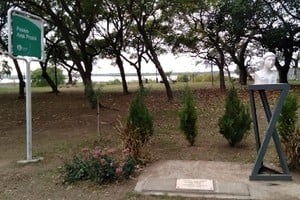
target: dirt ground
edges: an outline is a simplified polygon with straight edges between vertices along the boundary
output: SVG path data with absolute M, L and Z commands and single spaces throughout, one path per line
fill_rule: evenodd
M 25 101 L 17 99 L 17 94 L 0 94 L 0 199 L 27 199 L 31 200 L 40 199 L 70 199 L 74 200 L 85 199 L 144 199 L 147 198 L 134 194 L 133 190 L 137 180 L 138 173 L 129 180 L 107 185 L 99 185 L 89 182 L 83 182 L 70 185 L 62 183 L 62 167 L 65 161 L 71 158 L 83 147 L 90 146 L 97 144 L 102 147 L 109 147 L 120 148 L 121 142 L 114 127 L 118 119 L 124 121 L 127 115 L 129 104 L 134 94 L 124 95 L 120 93 L 103 93 L 102 103 L 105 107 L 100 109 L 100 137 L 97 133 L 97 110 L 91 110 L 82 92 L 66 89 L 58 95 L 42 92 L 32 94 L 32 116 L 33 126 L 32 130 L 33 144 L 33 157 L 45 157 L 42 162 L 23 165 L 16 162 L 26 158 L 26 132 Z M 150 144 L 152 163 L 158 160 L 208 160 L 229 161 L 249 163 L 253 162 L 255 158 L 255 149 L 254 136 L 250 135 L 239 145 L 235 148 L 231 148 L 218 132 L 217 124 L 219 118 L 223 112 L 224 95 L 216 89 L 200 89 L 193 92 L 196 98 L 199 115 L 199 134 L 195 147 L 189 147 L 178 127 L 178 113 L 182 92 L 178 91 L 174 92 L 175 100 L 168 103 L 164 92 L 151 92 L 146 100 L 150 110 L 154 117 L 155 134 Z M 246 102 L 248 97 L 245 90 L 241 95 Z M 273 161 L 272 153 L 269 159 Z

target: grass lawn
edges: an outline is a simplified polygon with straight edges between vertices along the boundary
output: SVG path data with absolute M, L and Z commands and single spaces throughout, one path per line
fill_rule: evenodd
M 28 165 L 17 165 L 16 161 L 25 158 L 25 132 L 26 128 L 25 111 L 25 101 L 17 98 L 17 87 L 5 86 L 0 86 L 0 151 L 4 153 L 0 154 L 0 193 L 4 199 L 145 199 L 172 199 L 168 197 L 144 197 L 133 192 L 139 172 L 130 180 L 107 185 L 99 185 L 89 182 L 83 182 L 70 185 L 62 183 L 61 169 L 64 163 L 84 147 L 99 146 L 103 148 L 114 148 L 121 152 L 121 141 L 115 126 L 118 120 L 125 123 L 130 102 L 133 98 L 138 87 L 137 83 L 128 83 L 130 95 L 123 95 L 121 85 L 110 85 L 96 84 L 95 88 L 100 87 L 102 92 L 101 103 L 106 107 L 100 108 L 100 137 L 97 133 L 97 111 L 91 109 L 84 95 L 82 86 L 65 88 L 65 86 L 58 88 L 61 92 L 57 95 L 50 93 L 50 88 L 32 88 L 33 156 L 42 156 L 46 159 L 40 163 Z M 255 141 L 252 129 L 244 140 L 234 148 L 230 147 L 225 139 L 219 134 L 218 119 L 223 115 L 225 94 L 219 91 L 217 83 L 213 86 L 209 83 L 189 83 L 195 98 L 198 115 L 198 130 L 199 134 L 193 147 L 190 147 L 183 134 L 179 129 L 179 121 L 178 112 L 180 108 L 183 94 L 184 83 L 171 84 L 174 94 L 174 100 L 168 103 L 164 88 L 164 84 L 150 83 L 145 86 L 150 89 L 150 93 L 146 98 L 146 103 L 154 119 L 154 134 L 145 150 L 150 153 L 148 165 L 159 160 L 208 160 L 247 163 L 253 163 L 256 157 L 255 146 Z M 279 164 L 272 143 L 266 156 L 266 162 Z M 240 99 L 246 104 L 250 103 L 247 88 L 238 86 Z M 262 112 L 258 111 L 263 132 L 267 122 Z M 273 92 L 270 96 L 273 104 L 277 93 Z M 299 95 L 299 90 L 295 87 L 293 91 Z M 146 169 L 147 165 L 142 170 Z

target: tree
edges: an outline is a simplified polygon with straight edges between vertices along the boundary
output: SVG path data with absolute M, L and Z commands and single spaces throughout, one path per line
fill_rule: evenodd
M 45 38 L 46 38 L 45 57 L 43 62 L 40 62 L 40 64 L 42 71 L 42 77 L 46 80 L 48 84 L 51 88 L 53 93 L 57 94 L 59 91 L 58 92 L 57 72 L 56 67 L 57 69 L 57 60 L 59 48 L 57 48 L 58 45 L 56 44 L 60 42 L 60 40 L 54 41 L 53 36 L 51 39 L 47 38 L 47 32 L 49 31 L 46 31 Z M 54 67 L 54 76 L 50 77 L 47 70 L 48 64 L 48 63 L 52 61 L 53 61 Z M 51 27 L 50 30 L 52 30 Z M 55 79 L 55 83 L 54 81 Z
M 99 19 L 99 13 L 102 9 L 102 0 L 90 0 L 80 1 L 62 0 L 58 1 L 38 0 L 29 0 L 25 2 L 21 1 L 14 1 L 16 5 L 27 11 L 38 14 L 42 18 L 48 23 L 56 27 L 60 34 L 61 39 L 62 38 L 70 56 L 81 76 L 85 87 L 85 93 L 88 98 L 94 96 L 94 92 L 91 77 L 91 73 L 93 69 L 93 61 L 100 52 L 88 43 L 92 39 L 92 34 Z M 90 99 L 89 99 L 92 103 L 92 107 L 95 107 L 94 102 Z
M 64 41 L 58 41 L 52 44 L 52 55 L 49 59 L 49 62 L 53 64 L 51 65 L 58 65 L 64 68 L 67 72 L 68 77 L 68 81 L 65 83 L 69 85 L 73 85 L 76 83 L 76 79 L 80 77 L 79 73 L 74 63 L 70 57 L 66 48 L 63 42 Z M 53 41 L 51 40 L 50 40 L 51 42 Z M 75 81 L 74 79 L 75 77 Z
M 172 30 L 170 26 L 173 23 L 171 23 L 169 14 L 168 10 L 170 10 L 169 6 L 168 1 L 162 0 L 149 0 L 137 1 L 131 0 L 127 2 L 127 10 L 133 20 L 137 30 L 141 36 L 146 49 L 147 54 L 155 66 L 160 75 L 165 86 L 166 91 L 168 100 L 173 100 L 173 93 L 171 89 L 170 85 L 164 71 L 158 58 L 159 49 L 162 50 L 155 45 L 157 44 L 155 41 L 159 40 L 161 35 L 165 35 Z
M 68 81 L 65 83 L 68 85 L 75 85 L 77 81 L 77 77 L 78 78 L 81 76 L 75 72 L 77 72 L 74 67 L 74 63 L 73 65 L 67 64 L 68 67 L 64 66 L 66 65 L 61 65 L 67 72 Z
M 296 79 L 297 75 L 297 69 L 299 68 L 300 56 L 300 52 L 298 49 L 298 51 L 295 55 L 292 60 L 293 60 L 293 62 L 294 74 L 293 74 Z
M 168 39 L 169 43 L 173 44 L 173 50 L 181 52 L 188 52 L 195 56 L 208 61 L 217 65 L 219 69 L 220 79 L 220 87 L 221 91 L 225 91 L 226 87 L 225 84 L 224 69 L 226 62 L 226 53 L 222 45 L 222 33 L 223 29 L 220 25 L 223 19 L 218 10 L 219 8 L 215 2 L 205 1 L 190 0 L 183 2 L 185 3 L 180 2 L 176 4 L 176 11 L 179 21 L 177 25 L 177 29 L 175 31 Z
M 122 51 L 124 47 L 128 28 L 131 21 L 126 14 L 126 9 L 124 1 L 116 0 L 104 0 L 103 3 L 102 18 L 104 19 L 103 22 L 97 24 L 97 31 L 105 40 L 109 49 L 107 52 L 109 57 L 115 57 L 116 63 L 119 68 L 122 81 L 123 91 L 124 94 L 129 94 L 128 90 L 125 74 L 122 57 Z
M 8 51 L 8 47 L 7 40 L 8 42 L 7 27 L 7 13 L 8 9 L 12 6 L 12 3 L 13 2 L 4 0 L 0 2 L 0 45 L 0 50 L 7 52 Z M 20 68 L 18 63 L 16 59 L 12 58 L 17 74 L 19 81 L 19 98 L 21 99 L 25 99 L 25 82 Z
M 261 2 L 263 9 L 256 13 L 259 15 L 259 21 L 255 23 L 257 23 L 257 29 L 259 30 L 259 34 L 256 39 L 265 47 L 270 51 L 277 53 L 278 57 L 275 64 L 277 69 L 279 73 L 279 81 L 282 83 L 288 83 L 287 76 L 292 61 L 293 53 L 299 49 L 300 45 L 300 40 L 299 36 L 300 30 L 299 21 L 299 8 L 300 0 L 291 1 L 293 0 L 283 1 L 278 2 L 274 0 L 264 0 Z
M 221 12 L 218 14 L 223 22 L 218 25 L 223 30 L 222 45 L 224 47 L 225 51 L 229 53 L 232 60 L 239 68 L 240 83 L 243 85 L 247 85 L 248 70 L 247 68 L 248 66 L 246 62 L 247 50 L 248 45 L 251 41 L 256 32 L 253 22 L 253 18 L 255 18 L 255 13 L 259 6 L 257 1 L 249 0 L 238 0 L 234 1 L 226 0 L 220 2 L 218 11 Z
M 4 79 L 2 78 L 5 77 L 9 78 L 11 75 L 11 73 L 12 67 L 8 65 L 8 61 L 4 60 L 2 62 L 0 73 L 0 79 Z
M 292 18 L 295 20 L 300 20 L 300 7 L 299 0 L 286 0 L 284 1 L 280 1 L 278 2 L 284 11 L 285 12 Z
M 42 87 L 49 86 L 49 82 L 44 78 L 43 73 L 43 69 L 37 69 L 33 71 L 31 77 L 32 81 L 32 85 L 36 87 Z M 49 67 L 51 68 L 47 68 L 47 74 L 48 74 L 50 79 L 54 80 L 56 75 L 57 75 L 57 85 L 64 84 L 65 77 L 61 69 L 57 69 L 57 74 L 55 74 L 55 68 L 53 67 Z
M 146 57 L 146 48 L 140 36 L 134 34 L 135 32 L 132 33 L 129 40 L 130 42 L 125 50 L 125 52 L 128 52 L 130 53 L 129 59 L 126 55 L 122 54 L 123 59 L 128 63 L 135 68 L 137 73 L 139 86 L 140 88 L 144 88 L 143 83 L 141 71 L 142 65 L 142 61 L 144 61 L 147 63 L 149 62 L 149 58 Z

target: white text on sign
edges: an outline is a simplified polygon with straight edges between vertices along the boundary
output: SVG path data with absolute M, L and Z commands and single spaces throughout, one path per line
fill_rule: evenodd
M 33 41 L 37 41 L 37 37 L 35 36 L 29 35 L 29 30 L 25 29 L 26 28 L 22 28 L 18 26 L 16 28 L 17 32 L 18 31 L 16 36 L 19 38 L 25 39 Z

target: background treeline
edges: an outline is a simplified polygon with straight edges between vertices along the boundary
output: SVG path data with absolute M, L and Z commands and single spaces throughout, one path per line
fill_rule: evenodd
M 300 42 L 300 16 L 299 12 L 300 0 L 288 0 L 284 1 L 268 0 L 224 0 L 220 1 L 210 0 L 144 0 L 140 1 L 130 0 L 126 1 L 118 0 L 83 0 L 79 1 L 67 0 L 50 1 L 46 0 L 33 0 L 21 1 L 13 0 L 5 1 L 0 2 L 0 47 L 2 51 L 7 51 L 7 10 L 12 7 L 24 10 L 39 16 L 45 20 L 45 49 L 46 53 L 45 62 L 41 63 L 42 74 L 48 82 L 54 92 L 58 90 L 57 86 L 47 74 L 47 66 L 59 65 L 64 67 L 70 75 L 68 81 L 72 81 L 72 73 L 77 72 L 82 79 L 87 97 L 93 97 L 94 91 L 91 76 L 95 61 L 100 58 L 110 58 L 119 69 L 124 94 L 128 93 L 124 66 L 130 65 L 134 67 L 139 78 L 139 85 L 143 86 L 141 69 L 146 61 L 153 63 L 165 86 L 167 97 L 170 101 L 173 97 L 172 90 L 163 67 L 160 62 L 159 55 L 166 53 L 187 54 L 199 59 L 199 67 L 206 65 L 216 65 L 219 69 L 220 90 L 225 90 L 225 73 L 229 65 L 234 64 L 238 67 L 240 85 L 246 85 L 253 68 L 255 57 L 260 56 L 266 51 L 271 51 L 277 54 L 276 67 L 279 72 L 280 82 L 287 82 L 287 74 L 291 67 L 298 68 L 300 56 L 299 50 Z M 13 61 L 18 74 L 20 86 L 20 97 L 24 96 L 24 82 L 22 74 L 17 62 Z

